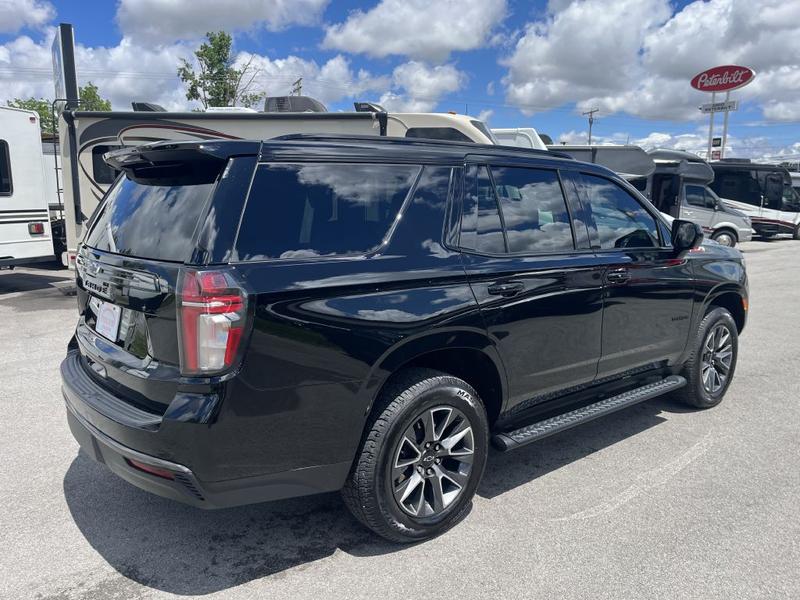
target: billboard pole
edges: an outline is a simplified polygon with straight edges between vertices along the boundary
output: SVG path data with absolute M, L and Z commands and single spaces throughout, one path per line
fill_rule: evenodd
M 723 132 L 722 141 L 722 145 L 720 149 L 720 159 L 724 158 L 727 139 L 728 125 L 728 120 L 730 111 L 726 110 L 724 115 Z M 730 91 L 727 91 L 725 97 L 726 106 L 730 98 Z
M 710 115 L 709 129 L 708 142 L 707 155 L 706 160 L 711 161 L 712 151 L 713 130 L 714 124 L 714 114 L 713 105 L 715 104 L 716 92 L 712 92 L 712 96 L 711 100 L 712 108 Z

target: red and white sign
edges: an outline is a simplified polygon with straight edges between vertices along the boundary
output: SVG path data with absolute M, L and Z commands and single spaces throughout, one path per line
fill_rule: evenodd
M 732 65 L 725 65 L 712 68 L 697 74 L 691 81 L 691 86 L 703 92 L 716 92 L 729 91 L 740 88 L 750 83 L 755 76 L 755 72 L 748 67 Z

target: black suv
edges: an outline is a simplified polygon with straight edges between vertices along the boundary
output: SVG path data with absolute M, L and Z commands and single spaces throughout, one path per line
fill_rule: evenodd
M 747 307 L 746 273 L 740 252 L 707 242 L 695 224 L 677 219 L 670 225 L 634 188 L 607 169 L 549 153 L 495 146 L 368 137 L 293 136 L 266 142 L 159 143 L 110 153 L 105 159 L 123 174 L 92 218 L 77 257 L 78 325 L 61 369 L 69 426 L 85 452 L 137 487 L 200 507 L 223 507 L 341 489 L 347 506 L 362 523 L 392 541 L 414 541 L 438 534 L 465 516 L 486 464 L 489 442 L 502 452 L 666 392 L 699 409 L 719 404 L 731 381 Z

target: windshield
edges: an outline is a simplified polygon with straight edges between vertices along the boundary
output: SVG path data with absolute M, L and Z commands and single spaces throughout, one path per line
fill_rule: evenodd
M 478 120 L 471 120 L 470 123 L 480 131 L 484 135 L 490 140 L 492 144 L 499 145 L 499 141 L 495 137 L 482 121 Z
M 200 215 L 213 184 L 166 186 L 140 184 L 124 177 L 110 190 L 85 240 L 86 245 L 96 249 L 124 255 L 150 259 L 182 262 L 189 259 L 192 248 L 193 235 Z

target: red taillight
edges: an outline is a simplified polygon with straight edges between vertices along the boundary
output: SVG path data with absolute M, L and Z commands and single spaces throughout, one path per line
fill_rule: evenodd
M 171 471 L 143 463 L 134 459 L 126 458 L 128 464 L 137 469 L 155 476 L 171 480 L 174 479 L 175 474 Z
M 206 271 L 185 270 L 182 274 L 178 290 L 178 320 L 182 373 L 190 375 L 213 374 L 222 372 L 232 367 L 236 361 L 246 322 L 246 294 L 237 283 L 230 272 L 222 270 Z
M 32 222 L 28 224 L 28 230 L 30 235 L 40 235 L 45 233 L 44 223 L 40 222 Z

